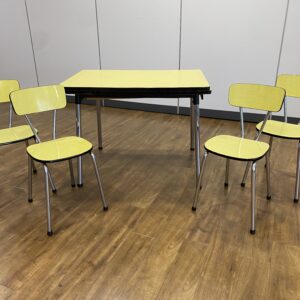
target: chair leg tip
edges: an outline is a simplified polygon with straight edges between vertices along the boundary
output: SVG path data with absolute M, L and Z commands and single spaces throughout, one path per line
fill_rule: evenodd
M 56 189 L 52 189 L 52 191 L 55 195 L 57 192 L 57 190 Z
M 243 187 L 245 187 L 245 183 L 242 182 L 241 185 Z
M 33 199 L 31 198 L 27 200 L 29 201 L 27 202 L 32 203 L 33 201 Z
M 254 235 L 256 231 L 254 228 L 254 230 L 250 229 L 250 234 Z
M 192 209 L 192 211 L 196 211 L 196 207 L 193 206 Z
M 101 150 L 104 148 L 101 146 L 99 146 L 98 149 Z
M 271 199 L 271 195 L 267 195 L 266 199 L 267 197 L 267 200 L 269 200 Z
M 83 187 L 83 184 L 77 184 L 78 187 Z
M 103 209 L 103 211 L 108 211 L 108 206 L 104 206 Z
M 33 174 L 37 174 L 37 170 L 33 170 Z
M 75 184 L 71 184 L 72 188 L 73 187 L 77 186 Z
M 48 231 L 47 234 L 48 236 L 52 236 L 53 235 L 53 231 L 51 230 L 52 231 Z
M 295 198 L 294 201 L 294 203 L 298 203 L 299 201 L 300 200 Z
M 226 187 L 228 187 L 228 183 L 225 182 L 224 185 L 224 187 L 228 188 Z
M 192 147 L 189 149 L 192 151 L 194 151 L 194 148 Z

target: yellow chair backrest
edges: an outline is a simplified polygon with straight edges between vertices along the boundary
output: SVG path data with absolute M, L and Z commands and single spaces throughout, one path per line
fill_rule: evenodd
M 9 102 L 10 100 L 9 96 L 12 91 L 15 91 L 20 89 L 19 82 L 16 80 L 0 80 L 0 103 Z
M 265 85 L 257 84 L 231 84 L 229 91 L 229 103 L 234 106 L 253 109 L 275 112 L 280 111 L 282 107 L 285 97 L 285 91 L 283 88 Z
M 10 94 L 10 98 L 14 109 L 17 115 L 22 115 L 35 113 L 49 111 L 64 108 L 66 105 L 66 97 L 64 87 L 60 85 L 54 85 L 50 86 L 46 86 L 33 88 L 24 89 L 17 91 L 15 91 Z
M 277 78 L 276 86 L 279 87 L 284 88 L 287 96 L 292 97 L 300 98 L 300 75 L 295 75 L 281 74 L 283 75 L 279 75 Z

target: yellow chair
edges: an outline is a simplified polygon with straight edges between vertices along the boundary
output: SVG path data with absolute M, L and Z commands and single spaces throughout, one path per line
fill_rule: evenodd
M 232 106 L 236 106 L 240 108 L 241 118 L 241 129 L 242 133 L 240 137 L 228 135 L 220 135 L 212 138 L 205 142 L 204 146 L 205 150 L 201 168 L 201 172 L 197 183 L 192 210 L 195 211 L 196 209 L 199 196 L 199 191 L 202 186 L 202 180 L 204 173 L 206 160 L 209 153 L 211 153 L 226 158 L 225 186 L 228 186 L 229 166 L 230 159 L 242 161 L 251 163 L 252 182 L 251 193 L 251 222 L 250 233 L 254 235 L 256 228 L 255 221 L 256 199 L 255 201 L 256 183 L 256 162 L 266 156 L 267 167 L 267 171 L 269 170 L 269 160 L 268 156 L 269 144 L 258 141 L 261 133 L 271 113 L 279 111 L 281 109 L 285 96 L 285 92 L 283 88 L 254 84 L 232 84 L 229 90 L 229 102 Z M 260 130 L 255 140 L 248 139 L 244 138 L 243 108 L 247 108 L 266 111 L 267 113 L 263 122 Z M 270 179 L 267 172 L 267 190 L 268 196 L 270 189 Z
M 296 179 L 295 188 L 294 201 L 296 204 L 299 200 L 299 188 L 300 166 L 300 127 L 299 125 L 287 123 L 287 114 L 285 109 L 285 122 L 273 120 L 268 120 L 263 128 L 262 133 L 270 136 L 270 147 L 272 147 L 273 137 L 277 137 L 287 139 L 291 139 L 298 140 L 298 152 L 297 156 Z M 300 75 L 279 75 L 277 78 L 276 86 L 285 89 L 286 93 L 288 97 L 300 98 Z M 257 130 L 261 130 L 262 122 L 257 125 Z M 242 182 L 242 185 L 244 185 L 247 174 L 246 173 Z M 286 109 L 286 99 L 285 101 L 285 107 Z
M 63 87 L 59 85 L 54 85 L 20 90 L 11 93 L 10 98 L 15 112 L 19 115 L 24 115 L 38 143 L 27 147 L 29 177 L 28 181 L 29 185 L 29 198 L 31 198 L 32 192 L 32 176 L 30 171 L 31 169 L 32 160 L 42 163 L 43 165 L 45 176 L 45 187 L 47 214 L 47 233 L 49 237 L 53 234 L 51 222 L 51 208 L 49 190 L 49 172 L 47 164 L 68 160 L 87 154 L 91 156 L 97 180 L 101 198 L 103 205 L 103 209 L 107 211 L 108 207 L 103 192 L 97 165 L 95 157 L 92 151 L 92 144 L 88 141 L 82 138 L 75 136 L 71 136 L 59 138 L 44 142 L 41 141 L 34 128 L 28 116 L 30 114 L 61 109 L 66 106 L 66 95 Z
M 36 138 L 35 137 L 29 125 L 12 126 L 12 118 L 13 114 L 12 107 L 10 101 L 9 94 L 13 91 L 20 90 L 19 82 L 16 80 L 0 80 L 0 103 L 9 103 L 9 113 L 8 128 L 2 129 L 0 131 L 0 145 L 6 145 L 25 141 L 26 146 L 28 146 L 28 140 Z M 33 165 L 33 172 L 36 173 L 36 170 Z

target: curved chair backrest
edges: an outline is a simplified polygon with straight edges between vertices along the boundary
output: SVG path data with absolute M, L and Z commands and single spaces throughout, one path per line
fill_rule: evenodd
M 50 86 L 46 86 L 33 88 L 24 89 L 17 91 L 12 92 L 10 95 L 10 99 L 12 103 L 14 109 L 17 115 L 24 115 L 54 110 L 64 108 L 66 105 L 66 97 L 64 87 L 60 85 L 54 85 Z
M 19 82 L 16 80 L 0 80 L 0 103 L 2 103 L 9 102 L 10 100 L 9 96 L 11 92 L 15 91 L 20 89 Z
M 284 88 L 265 85 L 255 84 L 231 84 L 229 91 L 229 103 L 234 106 L 253 109 L 268 111 L 273 112 L 277 112 L 281 110 L 285 97 L 285 92 Z
M 300 75 L 296 75 L 282 74 L 277 77 L 276 86 L 279 87 L 284 88 L 286 92 L 286 96 L 291 97 L 300 98 Z

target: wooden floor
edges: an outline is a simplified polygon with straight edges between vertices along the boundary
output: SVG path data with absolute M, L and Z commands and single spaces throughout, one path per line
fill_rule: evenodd
M 27 203 L 27 162 L 24 143 L 1 147 L 0 174 L 0 299 L 300 299 L 300 206 L 293 203 L 297 142 L 275 140 L 271 159 L 272 201 L 266 201 L 265 173 L 263 160 L 257 164 L 257 234 L 249 235 L 250 215 L 250 177 L 244 189 L 239 185 L 245 165 L 240 162 L 232 162 L 229 187 L 224 189 L 225 160 L 212 156 L 208 158 L 206 175 L 197 212 L 193 213 L 191 209 L 195 183 L 194 153 L 189 150 L 189 117 L 107 108 L 103 108 L 104 148 L 101 152 L 95 146 L 95 152 L 101 173 L 105 195 L 109 203 L 109 210 L 103 213 L 91 162 L 87 156 L 84 161 L 84 188 L 71 188 L 67 163 L 60 163 L 50 167 L 59 192 L 52 196 L 54 235 L 49 238 L 46 234 L 46 221 L 43 174 L 41 166 L 33 179 L 33 204 Z M 202 118 L 201 123 L 201 142 L 219 133 L 239 134 L 239 123 Z M 74 106 L 70 105 L 67 109 L 58 113 L 58 136 L 73 135 L 75 126 Z M 84 106 L 83 111 L 83 135 L 97 146 L 95 110 L 93 106 Z M 33 117 L 33 124 L 39 129 L 42 140 L 50 137 L 50 113 Z M 246 134 L 254 137 L 254 124 L 246 124 Z M 5 127 L 6 116 L 1 113 L 0 126 Z M 17 124 L 24 122 L 18 119 Z

